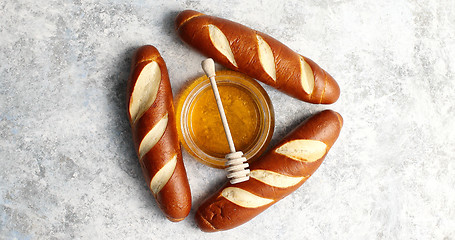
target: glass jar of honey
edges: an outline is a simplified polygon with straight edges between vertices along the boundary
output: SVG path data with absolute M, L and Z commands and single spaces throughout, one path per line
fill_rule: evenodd
M 273 134 L 274 126 L 274 113 L 272 104 L 266 92 L 257 82 L 245 75 L 232 71 L 217 71 L 216 76 L 216 81 L 235 146 L 237 151 L 242 151 L 249 162 L 257 158 L 267 147 Z M 199 161 L 212 167 L 224 168 L 225 155 L 229 153 L 229 147 L 209 79 L 205 75 L 198 78 L 185 87 L 179 94 L 176 106 L 176 117 L 179 139 L 187 151 Z

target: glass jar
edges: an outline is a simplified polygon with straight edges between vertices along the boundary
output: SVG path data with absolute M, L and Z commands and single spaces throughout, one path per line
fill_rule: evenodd
M 242 150 L 245 158 L 250 162 L 254 160 L 264 152 L 270 142 L 274 129 L 274 113 L 272 104 L 265 90 L 255 81 L 246 75 L 232 71 L 217 71 L 216 80 L 228 122 L 237 152 Z M 187 151 L 200 162 L 215 168 L 224 168 L 225 160 L 224 155 L 230 152 L 213 94 L 209 79 L 203 75 L 187 85 L 178 95 L 176 106 L 176 118 L 179 140 Z

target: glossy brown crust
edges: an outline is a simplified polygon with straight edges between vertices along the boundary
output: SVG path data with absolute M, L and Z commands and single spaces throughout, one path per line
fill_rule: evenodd
M 169 181 L 167 183 L 155 197 L 160 207 L 168 219 L 172 221 L 181 221 L 189 214 L 191 207 L 191 195 L 190 190 L 178 140 L 173 104 L 172 92 L 167 70 L 166 65 L 156 48 L 150 45 L 146 45 L 138 49 L 132 59 L 131 73 L 127 85 L 127 95 L 128 117 L 132 128 L 133 140 L 137 154 L 139 147 L 141 141 L 144 137 L 162 117 L 168 114 L 168 124 L 162 137 L 157 143 L 140 161 L 140 162 L 145 179 L 150 188 L 150 182 L 153 176 L 177 153 L 177 162 L 175 170 Z M 144 67 L 152 61 L 157 62 L 161 72 L 161 81 L 155 101 L 151 106 L 133 125 L 129 110 L 129 104 L 133 89 L 139 75 Z
M 175 22 L 178 34 L 182 40 L 206 56 L 212 58 L 217 62 L 228 68 L 244 73 L 277 89 L 293 97 L 310 103 L 323 104 L 330 104 L 335 102 L 338 98 L 340 94 L 340 90 L 336 81 L 325 71 L 310 59 L 302 56 L 312 69 L 315 80 L 315 87 L 312 94 L 307 94 L 303 89 L 300 82 L 301 71 L 300 70 L 300 55 L 275 39 L 263 33 L 259 32 L 237 23 L 224 19 L 207 15 L 191 10 L 185 10 L 178 15 Z M 228 40 L 236 62 L 238 67 L 234 66 L 229 60 L 214 47 L 210 40 L 208 28 L 209 23 L 217 26 L 224 34 Z M 268 44 L 271 48 L 274 56 L 276 71 L 276 82 L 263 70 L 259 59 L 256 35 L 261 36 Z
M 275 172 L 290 176 L 306 176 L 303 180 L 296 185 L 286 188 L 282 188 L 274 187 L 259 181 L 253 178 L 247 181 L 235 185 L 235 187 L 243 189 L 260 197 L 273 199 L 273 202 L 258 208 L 247 208 L 239 206 L 223 197 L 221 193 L 225 188 L 233 186 L 228 182 L 213 195 L 203 202 L 201 206 L 197 210 L 195 218 L 199 227 L 204 231 L 211 232 L 231 229 L 240 225 L 250 220 L 278 201 L 290 194 L 303 184 L 316 170 L 321 164 L 330 149 L 338 137 L 343 123 L 342 117 L 336 112 L 330 110 L 326 110 L 317 114 L 305 121 L 289 134 L 278 144 L 261 158 L 249 165 L 251 170 L 271 170 Z M 328 146 L 325 156 L 314 162 L 303 162 L 294 160 L 283 155 L 275 153 L 275 150 L 284 144 L 294 139 L 310 139 L 324 142 Z

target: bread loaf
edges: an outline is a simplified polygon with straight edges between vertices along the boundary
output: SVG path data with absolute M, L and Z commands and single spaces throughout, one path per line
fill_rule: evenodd
M 178 34 L 182 40 L 206 56 L 212 58 L 217 62 L 230 69 L 244 73 L 293 97 L 310 103 L 325 104 L 333 103 L 338 99 L 340 92 L 338 84 L 329 74 L 310 59 L 295 52 L 277 40 L 263 33 L 256 31 L 245 26 L 225 19 L 206 15 L 192 10 L 187 10 L 180 13 L 176 19 L 176 27 Z
M 339 135 L 343 122 L 342 117 L 336 112 L 329 110 L 325 110 L 308 119 L 290 133 L 278 144 L 261 158 L 250 164 L 250 180 L 233 185 L 228 182 L 213 195 L 203 202 L 197 211 L 195 216 L 198 226 L 204 231 L 210 232 L 230 229 L 245 223 L 300 187 L 319 167 Z
M 161 209 L 170 221 L 181 221 L 188 215 L 191 208 L 191 194 L 183 161 L 176 128 L 171 87 L 166 66 L 164 61 L 155 47 L 147 45 L 138 49 L 132 60 L 131 72 L 127 86 L 127 99 L 128 115 L 131 126 L 134 143 L 145 179 Z

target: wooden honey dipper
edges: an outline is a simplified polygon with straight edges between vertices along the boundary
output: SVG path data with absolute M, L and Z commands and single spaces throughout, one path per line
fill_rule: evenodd
M 224 169 L 228 172 L 227 177 L 230 181 L 231 185 L 249 180 L 249 176 L 250 170 L 248 169 L 249 165 L 246 161 L 242 151 L 236 151 L 230 130 L 226 117 L 217 86 L 215 79 L 216 74 L 215 71 L 215 65 L 213 59 L 209 58 L 201 62 L 202 67 L 205 73 L 209 79 L 214 93 L 219 112 L 222 122 L 227 140 L 229 145 L 230 153 L 225 156 L 227 160 L 225 164 L 226 168 Z

